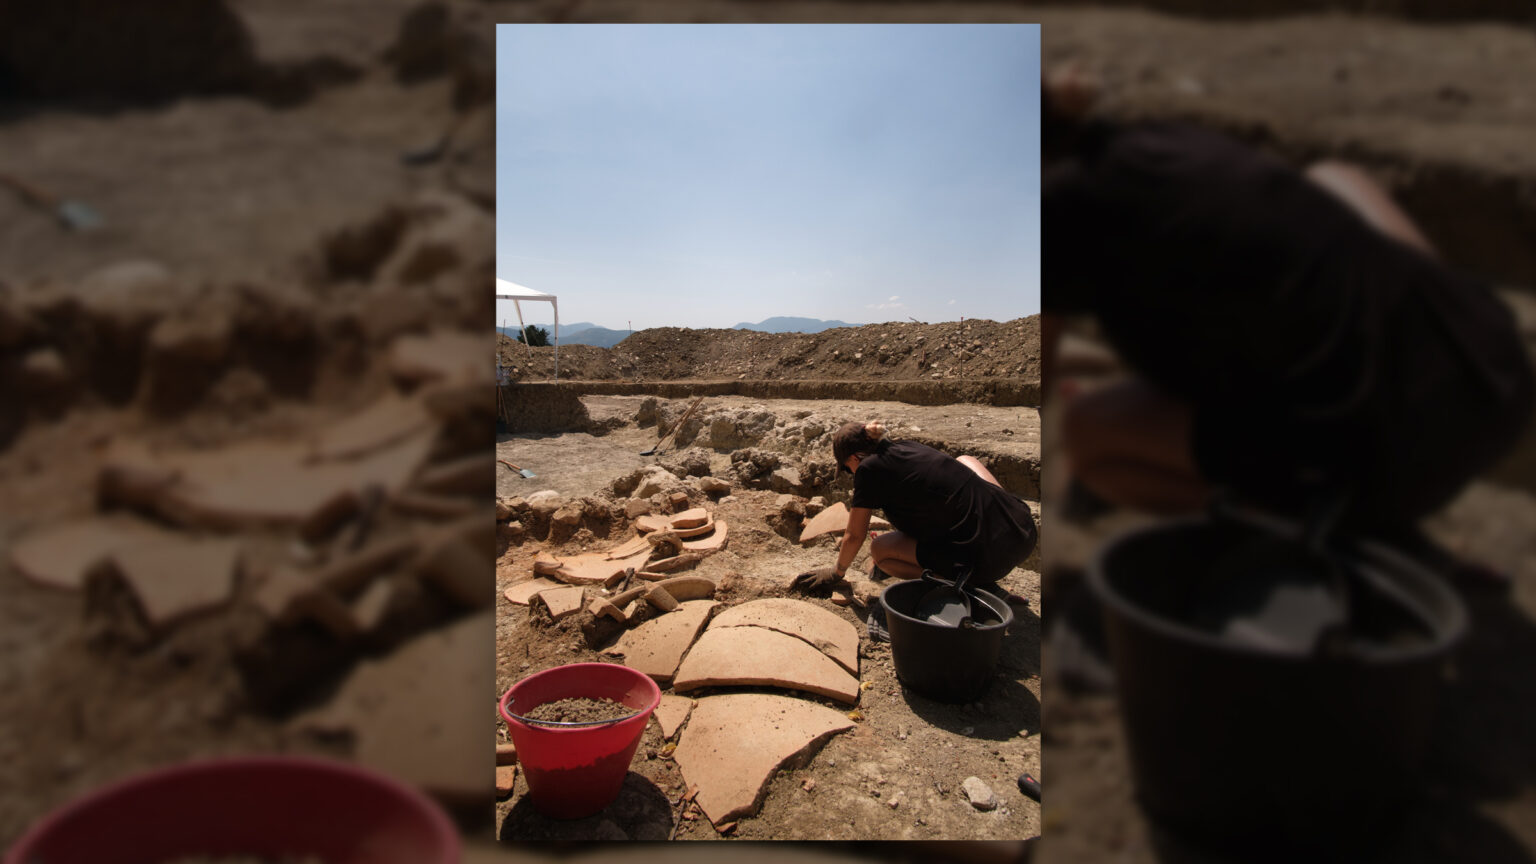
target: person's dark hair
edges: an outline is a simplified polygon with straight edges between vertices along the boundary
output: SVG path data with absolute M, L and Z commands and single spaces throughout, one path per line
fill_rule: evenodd
M 843 425 L 833 436 L 833 453 L 839 471 L 849 471 L 845 464 L 848 457 L 856 454 L 862 456 L 884 452 L 890 442 L 884 439 L 886 428 L 882 423 L 876 421 L 868 423 L 851 422 Z

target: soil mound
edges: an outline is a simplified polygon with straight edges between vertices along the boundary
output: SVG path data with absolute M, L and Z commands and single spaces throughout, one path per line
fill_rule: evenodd
M 657 328 L 638 331 L 610 349 L 577 345 L 563 346 L 559 356 L 561 379 L 594 380 L 780 379 L 785 380 L 883 380 L 1009 378 L 1039 380 L 1040 331 L 1038 315 L 1003 322 L 982 319 L 931 324 L 890 323 L 831 329 L 812 334 L 717 329 Z M 507 337 L 498 336 L 498 356 L 513 380 L 543 380 L 554 376 L 554 347 L 528 348 Z

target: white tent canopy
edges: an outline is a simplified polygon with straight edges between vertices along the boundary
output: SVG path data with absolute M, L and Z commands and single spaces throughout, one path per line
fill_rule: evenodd
M 496 299 L 501 300 L 512 300 L 516 309 L 520 327 L 524 335 L 523 341 L 526 347 L 528 340 L 520 303 L 526 301 L 550 302 L 553 310 L 554 324 L 553 340 L 554 344 L 554 378 L 558 381 L 558 348 L 559 326 L 557 296 L 542 292 L 502 279 L 498 278 Z M 531 357 L 531 347 L 527 348 Z

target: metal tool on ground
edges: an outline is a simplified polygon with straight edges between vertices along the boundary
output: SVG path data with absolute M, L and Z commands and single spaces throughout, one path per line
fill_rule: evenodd
M 639 455 L 646 456 L 653 455 L 660 450 L 667 438 L 677 432 L 702 401 L 703 396 L 699 396 L 677 421 L 659 438 L 657 444 L 648 450 L 642 451 Z
M 520 468 L 520 467 L 506 460 L 498 459 L 497 461 L 516 471 L 522 476 L 526 478 L 532 479 L 538 476 L 529 470 Z
M 13 175 L 0 173 L 0 185 L 8 186 L 22 196 L 29 204 L 54 214 L 64 226 L 75 231 L 87 231 L 99 227 L 103 220 L 94 208 L 80 201 L 61 199 Z

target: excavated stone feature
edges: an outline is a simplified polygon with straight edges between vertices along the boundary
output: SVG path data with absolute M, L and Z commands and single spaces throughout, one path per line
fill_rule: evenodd
M 728 525 L 723 519 L 714 523 L 714 532 L 703 538 L 682 541 L 682 545 L 685 550 L 705 553 L 717 551 L 723 548 L 728 538 Z
M 90 570 L 119 549 L 140 541 L 168 535 L 146 523 L 100 518 L 91 518 L 78 521 L 51 525 L 28 535 L 12 546 L 10 552 L 11 565 L 24 577 L 40 585 L 70 590 L 82 590 Z
M 625 633 L 609 652 L 622 655 L 626 666 L 648 675 L 662 684 L 670 683 L 684 654 L 694 642 L 712 611 L 719 604 L 711 600 L 697 600 L 682 603 L 677 610 L 650 620 Z
M 767 783 L 781 767 L 807 762 L 831 736 L 855 725 L 839 711 L 799 699 L 768 694 L 727 694 L 698 700 L 674 756 L 687 784 L 699 787 L 695 800 L 714 825 L 757 813 L 766 792 Z
M 494 736 L 494 712 L 484 711 L 486 696 L 494 687 L 485 664 L 473 662 L 494 639 L 494 616 L 487 611 L 419 637 L 386 656 L 361 663 L 344 682 L 330 704 L 295 719 L 293 725 L 300 730 L 349 731 L 354 735 L 354 760 L 452 802 L 480 805 L 486 798 L 488 773 L 483 743 Z
M 673 737 L 687 718 L 695 703 L 693 699 L 669 694 L 663 694 L 657 707 L 653 713 L 664 738 L 669 739 Z
M 687 653 L 672 683 L 675 692 L 684 692 L 706 686 L 766 686 L 813 692 L 853 705 L 859 697 L 859 681 L 839 664 L 800 638 L 762 627 L 739 626 L 707 629 Z
M 822 511 L 808 521 L 803 528 L 800 538 L 802 544 L 807 543 L 820 537 L 829 534 L 846 532 L 847 526 L 850 514 L 846 504 L 839 502 Z
M 719 614 L 710 622 L 709 629 L 743 626 L 763 627 L 799 638 L 834 660 L 851 674 L 858 675 L 859 632 L 854 625 L 828 610 L 808 602 L 787 598 L 768 598 L 737 605 Z
M 141 541 L 113 552 L 107 565 L 126 585 L 135 597 L 147 623 L 154 629 L 162 629 L 179 620 L 226 604 L 234 592 L 240 559 L 240 543 L 236 540 L 211 540 L 167 534 L 161 537 Z

